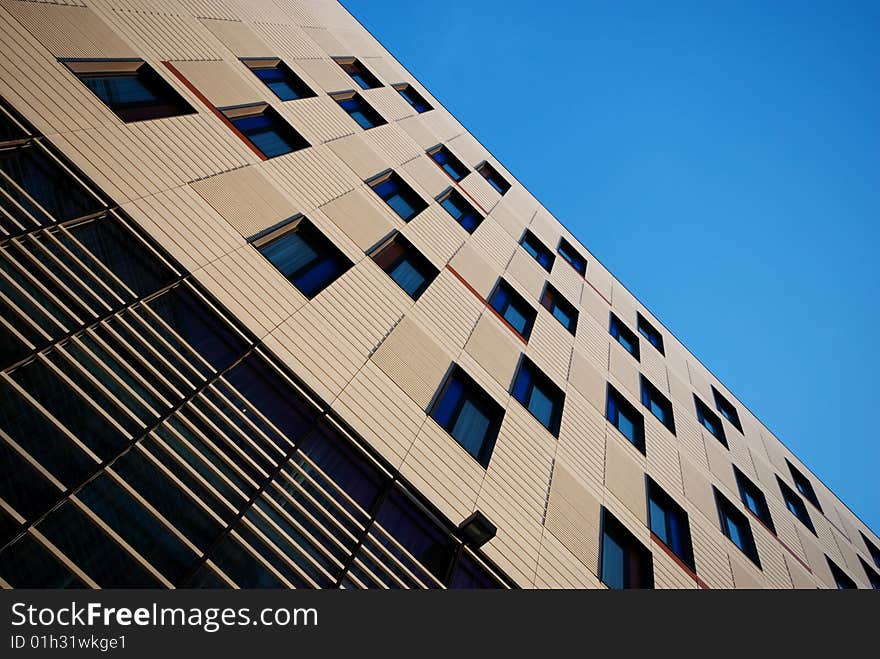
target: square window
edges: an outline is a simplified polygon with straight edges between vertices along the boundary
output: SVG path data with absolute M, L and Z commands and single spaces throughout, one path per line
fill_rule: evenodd
M 429 206 L 398 174 L 392 171 L 388 171 L 371 179 L 366 182 L 380 198 L 384 200 L 388 205 L 404 222 L 408 222 Z
M 750 526 L 746 517 L 736 506 L 720 493 L 717 488 L 713 487 L 722 532 L 760 569 L 761 564 Z
M 440 145 L 428 150 L 427 153 L 438 166 L 446 172 L 448 176 L 457 182 L 466 177 L 469 172 L 468 168 L 445 146 Z
M 523 356 L 513 384 L 512 395 L 518 401 L 546 428 L 554 435 L 558 437 L 564 403 L 564 392 L 557 386 L 527 358 Z
M 174 88 L 143 60 L 120 60 L 68 61 L 62 60 L 66 67 L 125 123 L 190 114 L 196 112 Z
M 860 534 L 865 545 L 872 559 L 877 567 L 880 567 L 880 548 L 867 538 L 867 537 L 864 533 L 860 531 Z
M 310 146 L 308 142 L 275 111 L 272 107 L 265 104 L 260 104 L 252 106 L 220 109 L 223 114 L 249 143 L 267 158 L 272 158 L 296 151 Z
M 358 59 L 350 57 L 340 57 L 333 60 L 363 89 L 369 89 L 381 87 L 383 86 L 376 76 L 369 71 Z
M 488 301 L 490 305 L 508 324 L 511 328 L 527 341 L 530 335 L 537 313 L 533 307 L 503 279 L 499 280 Z
M 457 190 L 450 188 L 437 199 L 441 206 L 469 233 L 473 233 L 483 220 L 483 218 L 476 210 Z
M 646 476 L 649 527 L 652 533 L 664 543 L 691 571 L 695 572 L 695 566 L 688 515 L 684 509 L 677 503 L 650 478 Z
M 704 428 L 710 432 L 725 448 L 729 448 L 727 442 L 722 423 L 720 417 L 713 412 L 707 405 L 694 395 L 695 406 L 698 420 Z
M 361 95 L 355 92 L 341 92 L 330 95 L 349 115 L 359 126 L 365 130 L 386 124 L 387 123 L 383 117 L 365 101 Z
M 791 513 L 797 518 L 815 535 L 816 532 L 804 502 L 792 489 L 777 476 L 777 480 L 782 494 L 783 500 Z
M 547 272 L 551 271 L 554 260 L 554 256 L 550 249 L 545 246 L 531 231 L 526 230 L 521 238 L 520 243 L 524 250 L 532 256 Z
M 638 361 L 640 360 L 639 345 L 639 340 L 635 333 L 631 330 L 612 312 L 610 315 L 610 321 L 609 332 L 627 352 L 628 352 Z
M 473 457 L 485 468 L 488 466 L 503 416 L 503 408 L 457 365 L 454 365 L 441 388 L 429 415 L 442 427 Z
M 487 181 L 499 194 L 503 195 L 510 189 L 510 185 L 497 171 L 494 167 L 487 162 L 484 162 L 477 166 L 476 171 L 482 175 Z
M 649 341 L 661 354 L 665 356 L 662 335 L 639 313 L 637 313 L 637 331 Z
M 372 253 L 371 257 L 377 264 L 384 271 L 411 297 L 415 300 L 423 293 L 438 274 L 438 269 L 425 257 L 405 238 L 398 232 L 394 237 L 387 241 Z
M 654 587 L 652 555 L 650 551 L 641 544 L 632 533 L 605 508 L 601 509 L 601 534 L 600 543 L 599 578 L 609 589 L 650 589 Z
M 797 469 L 786 459 L 792 478 L 796 486 L 797 490 L 821 512 L 823 512 L 811 483 L 809 479 Z
M 871 585 L 872 589 L 876 589 L 880 590 L 880 574 L 874 569 L 861 557 L 858 558 Z
M 576 332 L 578 317 L 578 310 L 570 303 L 548 282 L 545 286 L 544 292 L 541 299 L 541 305 L 547 309 L 573 336 Z
M 277 228 L 271 229 L 256 237 L 251 243 L 264 256 L 305 296 L 310 299 L 322 291 L 352 266 L 351 261 L 306 218 L 300 217 Z
M 607 388 L 606 419 L 613 424 L 641 453 L 645 454 L 644 420 L 642 416 L 631 403 L 624 398 L 610 383 Z
M 423 113 L 434 109 L 414 87 L 406 83 L 399 83 L 393 86 L 393 87 L 408 104 L 418 113 Z
M 557 250 L 560 256 L 583 277 L 586 273 L 587 263 L 586 259 L 582 256 L 563 238 L 561 238 Z
M 279 59 L 253 58 L 242 58 L 242 63 L 247 67 L 282 101 L 287 101 L 315 97 L 316 93 L 289 67 Z
M 830 559 L 826 555 L 826 560 L 835 582 L 837 589 L 845 590 L 846 589 L 858 589 L 855 581 Z
M 731 403 L 713 386 L 711 387 L 717 410 L 742 434 L 743 431 L 736 407 Z
M 675 429 L 672 406 L 670 400 L 665 396 L 643 375 L 640 375 L 642 404 L 674 435 Z
M 734 465 L 733 469 L 741 498 L 742 502 L 750 512 L 762 522 L 772 533 L 776 533 L 775 528 L 764 493 Z

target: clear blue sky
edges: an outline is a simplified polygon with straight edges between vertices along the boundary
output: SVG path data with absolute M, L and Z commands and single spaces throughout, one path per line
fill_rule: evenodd
M 880 531 L 880 437 L 878 426 L 878 294 L 880 285 L 880 2 L 751 2 L 626 2 L 478 0 L 408 1 L 344 0 L 344 5 L 567 227 L 833 490 L 875 531 Z

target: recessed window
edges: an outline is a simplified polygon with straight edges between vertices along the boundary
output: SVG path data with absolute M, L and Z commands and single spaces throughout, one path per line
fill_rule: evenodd
M 551 272 L 554 260 L 554 256 L 550 249 L 545 246 L 531 231 L 526 230 L 521 238 L 520 243 L 524 250 L 532 256 L 546 271 Z
M 349 57 L 345 58 L 334 58 L 334 61 L 363 89 L 369 89 L 381 87 L 383 86 L 376 76 L 365 67 L 358 59 Z
M 658 538 L 686 565 L 695 572 L 695 565 L 688 516 L 685 510 L 664 491 L 650 477 L 646 477 L 649 527 L 652 533 Z
M 499 194 L 503 195 L 510 189 L 510 185 L 497 171 L 492 165 L 487 162 L 483 162 L 475 168 Z
M 741 433 L 743 432 L 742 427 L 736 407 L 731 403 L 713 386 L 711 386 L 717 410 Z
M 865 545 L 872 559 L 877 567 L 880 567 L 880 549 L 871 541 L 867 537 L 864 533 L 860 531 L 860 534 Z
M 755 515 L 771 532 L 776 533 L 768 505 L 764 493 L 747 477 L 734 465 L 733 470 L 740 494 L 742 502 L 751 513 Z
M 720 493 L 717 489 L 713 487 L 722 532 L 751 560 L 760 568 L 761 566 L 754 538 L 747 518 L 736 506 Z
M 473 233 L 484 219 L 469 202 L 456 190 L 451 188 L 438 198 L 440 205 L 469 233 Z
M 822 512 L 817 496 L 809 479 L 797 469 L 786 459 L 792 478 L 798 491 L 821 512 Z
M 372 259 L 413 299 L 418 299 L 438 274 L 438 269 L 425 257 L 405 238 L 398 232 L 393 238 L 387 241 L 371 254 Z
M 528 340 L 537 314 L 536 310 L 517 292 L 503 279 L 499 280 L 488 301 L 491 307 L 524 339 Z
M 366 182 L 379 197 L 385 201 L 388 205 L 404 222 L 408 222 L 429 206 L 398 174 L 392 171 L 388 171 Z
M 609 332 L 627 352 L 628 352 L 638 361 L 640 360 L 639 345 L 639 340 L 635 333 L 631 330 L 613 313 L 610 313 L 610 321 Z
M 826 555 L 826 560 L 835 582 L 836 587 L 841 590 L 852 589 L 858 589 L 855 581 L 830 559 Z
M 272 158 L 296 151 L 311 145 L 271 107 L 266 104 L 258 104 L 251 106 L 221 109 L 221 111 L 239 132 L 261 153 L 267 158 Z
M 132 122 L 155 119 L 194 113 L 195 111 L 172 86 L 147 64 L 141 60 L 104 60 L 100 61 L 63 61 L 66 67 L 119 117 L 126 122 Z
M 503 416 L 503 408 L 493 399 L 469 376 L 455 364 L 443 385 L 430 413 L 431 417 L 442 427 L 485 468 L 488 466 Z
M 880 590 L 880 574 L 873 568 L 861 557 L 858 558 L 871 585 L 872 589 L 876 589 Z
M 434 109 L 414 87 L 406 83 L 400 83 L 392 86 L 408 104 L 418 113 L 423 113 Z
M 784 482 L 777 476 L 777 480 L 786 506 L 793 515 L 797 518 L 814 534 L 816 534 L 815 530 L 803 499 L 799 496 Z
M 673 434 L 675 434 L 675 427 L 673 415 L 672 405 L 669 399 L 643 375 L 640 375 L 642 404 Z
M 363 99 L 361 95 L 355 92 L 341 92 L 330 95 L 337 102 L 360 127 L 366 130 L 383 125 L 387 123 L 385 119 Z
M 650 551 L 642 545 L 630 531 L 607 510 L 603 506 L 601 518 L 600 567 L 599 578 L 609 589 L 650 589 L 654 587 L 652 555 Z
M 703 427 L 708 431 L 723 445 L 728 448 L 727 442 L 722 423 L 720 417 L 698 398 L 694 395 L 695 406 L 698 420 Z
M 654 328 L 640 313 L 637 313 L 637 330 L 647 341 L 663 355 L 665 355 L 663 342 L 663 338 L 659 331 Z
M 282 101 L 287 101 L 315 97 L 315 92 L 289 67 L 279 59 L 262 59 L 242 59 L 242 63 L 247 67 Z
M 541 300 L 541 305 L 543 306 L 573 335 L 575 334 L 578 320 L 578 312 L 573 305 L 569 302 L 548 282 L 545 287 Z
M 523 356 L 513 385 L 512 394 L 535 418 L 555 436 L 558 436 L 564 402 L 564 392 L 557 386 L 527 358 Z
M 306 218 L 301 217 L 252 240 L 252 244 L 264 256 L 307 298 L 312 298 L 323 290 L 352 266 L 351 261 Z
M 427 151 L 428 154 L 435 162 L 439 166 L 455 181 L 460 181 L 467 176 L 469 170 L 447 147 L 440 145 Z
M 561 238 L 558 246 L 557 251 L 564 260 L 582 276 L 585 276 L 587 265 L 586 259 L 577 252 L 572 245 L 563 238 Z
M 624 398 L 614 387 L 609 384 L 607 389 L 606 416 L 607 420 L 613 424 L 640 452 L 645 453 L 644 420 L 642 416 L 631 403 Z

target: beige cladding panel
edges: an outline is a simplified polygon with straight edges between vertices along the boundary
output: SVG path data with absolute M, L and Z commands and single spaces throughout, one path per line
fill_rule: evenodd
M 499 271 L 491 266 L 488 262 L 481 257 L 476 249 L 467 243 L 451 260 L 450 266 L 470 284 L 484 299 L 488 297 L 495 285 L 500 275 Z
M 372 147 L 367 144 L 361 135 L 356 134 L 330 142 L 327 146 L 347 165 L 351 168 L 360 179 L 365 180 L 388 169 L 389 165 Z
M 506 269 L 527 292 L 529 297 L 535 301 L 539 300 L 544 289 L 547 274 L 527 252 L 523 249 L 517 247 Z
M 374 199 L 369 197 L 367 192 L 359 188 L 344 195 L 321 207 L 322 212 L 347 234 L 352 241 L 365 251 L 377 244 L 382 239 L 386 237 L 394 230 L 394 226 Z
M 296 63 L 318 86 L 322 90 L 326 92 L 333 92 L 356 89 L 357 85 L 335 62 L 329 59 L 297 59 Z
M 489 311 L 485 311 L 478 322 L 466 345 L 465 349 L 496 381 L 503 389 L 508 389 L 512 381 L 519 359 L 521 345 L 512 338 L 507 330 L 499 324 Z
M 707 519 L 714 521 L 718 519 L 718 515 L 712 487 L 707 479 L 695 465 L 682 454 L 680 458 L 682 476 L 685 494 L 689 501 L 695 504 Z
M 546 530 L 551 533 L 591 572 L 596 573 L 598 568 L 600 505 L 598 499 L 585 487 L 563 466 L 556 465 L 549 493 L 545 523 Z
M 622 442 L 620 438 L 611 436 L 607 439 L 605 457 L 605 487 L 635 515 L 643 524 L 647 524 L 644 469 L 634 457 L 632 448 Z
M 576 389 L 599 411 L 603 411 L 605 406 L 606 391 L 607 385 L 604 377 L 594 365 L 590 359 L 576 348 L 573 353 L 569 376 L 569 383 Z
M 267 45 L 245 24 L 237 21 L 224 20 L 202 19 L 201 21 L 214 35 L 224 45 L 237 57 L 270 57 L 274 55 L 271 48 Z
M 242 105 L 264 101 L 265 99 L 250 80 L 244 77 L 252 75 L 241 66 L 235 68 L 225 61 L 174 61 L 173 64 L 194 87 L 200 92 L 216 107 Z

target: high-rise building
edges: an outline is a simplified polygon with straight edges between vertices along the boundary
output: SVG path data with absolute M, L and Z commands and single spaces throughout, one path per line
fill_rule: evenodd
M 879 587 L 880 540 L 727 389 L 391 55 L 336 2 L 307 0 L 0 0 L 0 454 L 0 584 L 10 587 L 525 587 L 790 588 Z

